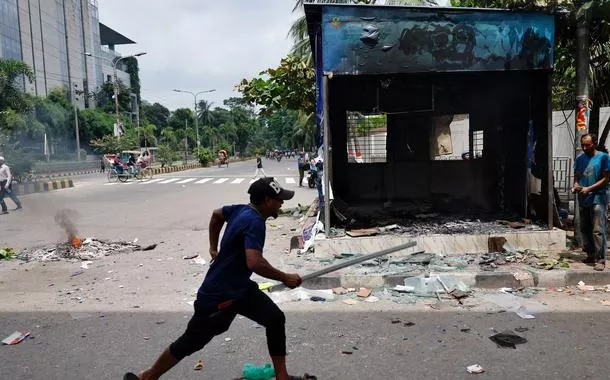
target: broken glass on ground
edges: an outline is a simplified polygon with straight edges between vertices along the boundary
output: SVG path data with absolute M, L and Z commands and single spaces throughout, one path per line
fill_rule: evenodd
M 413 292 L 416 296 L 423 297 L 436 297 L 438 293 L 443 293 L 450 292 L 453 290 L 458 290 L 462 292 L 466 292 L 470 290 L 468 286 L 451 275 L 441 275 L 439 276 L 432 276 L 428 277 L 422 276 L 405 278 L 404 283 L 405 287 L 409 288 L 413 288 Z

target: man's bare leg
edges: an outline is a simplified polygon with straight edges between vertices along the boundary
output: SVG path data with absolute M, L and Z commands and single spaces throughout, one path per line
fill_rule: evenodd
M 289 377 L 287 371 L 286 365 L 285 356 L 273 356 L 271 357 L 275 371 L 275 379 L 278 380 L 289 380 Z
M 151 368 L 144 371 L 139 374 L 139 380 L 157 380 L 165 373 L 169 370 L 180 361 L 173 357 L 168 347 L 158 358 Z

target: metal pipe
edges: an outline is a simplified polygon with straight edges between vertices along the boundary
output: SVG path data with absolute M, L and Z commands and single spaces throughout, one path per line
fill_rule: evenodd
M 302 276 L 301 278 L 303 282 L 347 267 L 383 256 L 405 249 L 411 248 L 417 246 L 416 242 L 411 241 L 394 247 L 355 258 L 333 265 L 327 267 Z M 285 288 L 285 284 L 277 284 L 269 288 L 269 292 Z M 410 256 L 416 254 L 425 252 L 424 249 L 407 254 Z

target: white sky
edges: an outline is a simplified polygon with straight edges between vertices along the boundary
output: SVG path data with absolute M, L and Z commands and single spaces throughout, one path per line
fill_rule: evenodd
M 193 98 L 190 94 L 176 93 L 172 89 L 180 89 L 195 92 L 212 89 L 217 91 L 199 97 L 213 102 L 215 106 L 222 106 L 222 101 L 232 96 L 241 96 L 232 88 L 244 78 L 251 79 L 267 68 L 279 65 L 280 60 L 289 53 L 292 42 L 287 36 L 290 27 L 298 15 L 292 13 L 295 0 L 99 0 L 100 21 L 131 39 L 138 44 L 117 46 L 116 50 L 125 56 L 143 51 L 148 53 L 139 59 L 142 98 L 152 103 L 159 102 L 171 110 L 181 107 L 193 107 Z M 439 5 L 444 5 L 450 0 L 438 0 Z
M 291 12 L 295 1 L 287 0 L 99 0 L 100 21 L 131 39 L 138 44 L 117 46 L 116 50 L 122 54 L 127 55 L 143 51 L 148 53 L 139 59 L 142 98 L 152 103 L 158 102 L 173 110 L 180 107 L 193 107 L 192 95 L 172 92 L 174 88 L 196 92 L 216 88 L 216 92 L 201 95 L 197 98 L 214 102 L 214 106 L 221 106 L 224 99 L 241 94 L 232 89 L 243 78 L 250 79 L 267 68 L 278 66 L 281 59 L 289 53 L 292 42 L 287 36 L 289 28 L 298 15 Z

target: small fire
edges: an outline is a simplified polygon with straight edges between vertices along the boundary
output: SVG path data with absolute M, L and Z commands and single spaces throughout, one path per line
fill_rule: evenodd
M 77 236 L 75 236 L 71 238 L 71 243 L 74 248 L 78 249 L 82 247 L 82 240 Z

